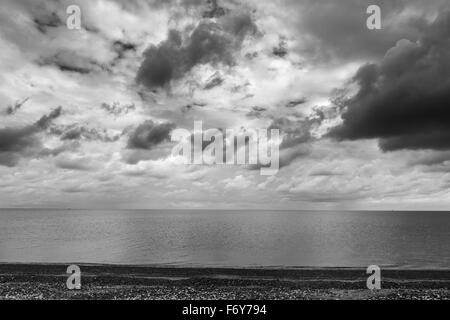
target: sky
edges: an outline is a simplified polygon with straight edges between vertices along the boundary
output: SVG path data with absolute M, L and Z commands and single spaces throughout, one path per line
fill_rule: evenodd
M 1 0 L 0 25 L 0 207 L 172 209 L 405 210 L 446 210 L 450 204 L 450 3 L 446 0 L 348 0 L 344 1 L 324 0 L 248 0 L 133 0 L 129 1 L 107 0 Z M 256 128 L 280 129 L 280 169 L 276 175 L 262 176 L 254 166 L 230 165 L 185 165 L 172 152 L 171 132 L 179 127 L 193 131 L 194 121 L 202 120 L 204 128 L 233 129 L 242 132 Z M 369 30 L 366 25 L 368 5 L 378 5 L 381 10 L 381 30 Z M 81 8 L 81 30 L 70 30 L 66 24 L 70 4 Z

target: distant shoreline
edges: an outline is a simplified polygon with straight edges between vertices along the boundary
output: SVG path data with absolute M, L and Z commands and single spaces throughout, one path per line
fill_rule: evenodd
M 414 210 L 410 209 L 354 209 L 347 210 L 331 209 L 291 209 L 275 208 L 271 209 L 261 208 L 244 208 L 240 209 L 232 208 L 217 208 L 219 209 L 201 208 L 184 209 L 174 208 L 136 208 L 132 209 L 120 208 L 82 208 L 52 207 L 48 208 L 42 207 L 5 207 L 0 209 L 0 211 L 11 210 L 41 210 L 64 211 L 198 211 L 202 212 L 221 211 L 237 212 L 248 211 L 254 211 L 269 212 L 273 211 L 282 212 L 356 212 L 371 212 L 375 213 L 380 212 L 404 213 L 413 212 L 418 212 L 441 213 L 445 212 L 450 213 L 450 210 L 446 209 L 439 210 L 435 209 L 431 210 L 427 209 L 418 209 Z
M 244 265 L 240 266 L 228 265 L 215 265 L 209 264 L 205 265 L 176 263 L 137 263 L 83 262 L 22 262 L 18 261 L 12 262 L 4 262 L 0 261 L 0 272 L 2 268 L 15 267 L 24 267 L 33 269 L 43 267 L 47 267 L 52 269 L 56 267 L 66 267 L 70 265 L 75 265 L 99 269 L 105 268 L 110 269 L 115 269 L 120 272 L 120 269 L 157 270 L 195 270 L 200 271 L 204 270 L 213 271 L 223 271 L 223 270 L 240 272 L 238 271 L 272 272 L 270 271 L 279 272 L 321 271 L 335 272 L 344 271 L 360 271 L 365 272 L 367 266 L 319 266 L 271 265 Z M 450 267 L 431 266 L 408 266 L 386 265 L 380 265 L 381 270 L 393 272 L 397 271 L 410 273 L 410 271 L 431 272 L 437 271 L 444 272 L 450 272 Z
M 195 299 L 360 299 L 450 299 L 450 269 L 382 269 L 382 289 L 373 291 L 366 289 L 367 274 L 365 269 L 359 268 L 205 268 L 163 266 L 78 264 L 81 270 L 81 290 L 68 290 L 65 285 L 69 275 L 65 273 L 69 264 L 26 264 L 0 263 L 0 299 Z

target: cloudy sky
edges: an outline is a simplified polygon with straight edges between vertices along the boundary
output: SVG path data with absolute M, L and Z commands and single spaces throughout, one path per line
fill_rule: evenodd
M 420 1 L 416 0 L 297 0 L 227 0 L 137 0 L 127 1 L 1 0 L 0 25 L 0 207 L 147 208 L 414 209 L 448 209 L 450 204 L 450 4 L 447 0 Z M 278 128 L 281 135 L 279 172 L 273 176 L 261 176 L 259 170 L 243 166 L 184 165 L 172 154 L 171 132 L 176 128 L 193 129 L 194 120 L 202 120 L 204 128 L 228 128 L 242 131 L 253 128 Z M 382 30 L 368 30 L 366 9 L 371 3 L 381 7 Z M 68 30 L 66 8 L 73 3 L 81 8 L 81 30 Z

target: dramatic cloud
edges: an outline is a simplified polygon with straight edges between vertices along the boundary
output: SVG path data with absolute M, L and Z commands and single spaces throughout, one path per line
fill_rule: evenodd
M 338 139 L 348 139 L 352 140 L 378 138 L 381 149 L 385 151 L 390 151 L 402 149 L 435 149 L 439 150 L 450 149 L 450 13 L 442 13 L 429 27 L 419 41 L 400 40 L 397 45 L 389 50 L 380 64 L 368 64 L 360 68 L 352 80 L 359 88 L 356 94 L 350 97 L 341 97 L 340 102 L 343 109 L 343 123 L 330 131 L 329 135 Z
M 299 33 L 293 43 L 294 50 L 306 57 L 308 63 L 313 61 L 322 63 L 355 60 L 373 60 L 381 58 L 384 54 L 398 39 L 414 37 L 421 32 L 427 23 L 428 17 L 436 13 L 444 6 L 449 4 L 444 0 L 431 0 L 426 2 L 415 0 L 397 0 L 393 1 L 373 0 L 348 0 L 344 1 L 324 0 L 319 1 L 309 0 L 298 1 L 294 0 L 287 0 L 288 5 L 292 11 L 296 10 L 296 14 L 289 14 L 284 12 L 286 23 L 295 25 Z M 381 8 L 382 20 L 382 29 L 375 32 L 366 28 L 366 21 L 368 17 L 366 11 L 369 5 L 377 5 Z M 274 52 L 280 52 L 284 55 L 284 50 Z
M 18 128 L 4 128 L 0 129 L 0 165 L 11 166 L 15 166 L 23 155 L 24 156 L 38 153 L 42 150 L 41 145 L 41 141 L 37 134 L 48 128 L 51 122 L 52 121 L 61 115 L 62 108 L 58 107 L 47 115 L 42 116 L 38 121 L 30 125 Z
M 352 208 L 416 208 L 420 200 L 426 210 L 430 204 L 446 209 L 450 201 L 448 190 L 450 166 L 449 95 L 449 46 L 448 17 L 443 14 L 449 6 L 449 0 L 278 0 L 77 0 L 82 12 L 81 30 L 69 30 L 66 25 L 67 0 L 3 0 L 0 12 L 0 165 L 1 184 L 0 201 L 4 206 L 101 206 L 152 208 L 158 206 L 244 207 L 297 209 L 301 208 L 334 209 L 336 205 Z M 267 127 L 280 129 L 279 150 L 280 170 L 272 177 L 261 176 L 256 166 L 187 166 L 171 155 L 170 133 L 175 128 L 192 129 L 195 120 L 202 120 L 205 128 L 232 129 L 242 135 L 248 130 Z M 381 6 L 381 31 L 366 28 L 367 7 L 372 4 Z M 64 117 L 58 108 L 50 113 L 48 106 L 64 106 Z M 236 141 L 225 141 L 224 147 L 236 146 Z M 223 193 L 233 194 L 233 202 Z M 203 148 L 212 142 L 204 141 Z
M 165 141 L 170 141 L 170 134 L 173 129 L 175 129 L 175 124 L 171 123 L 163 123 L 159 124 L 155 123 L 151 120 L 147 120 L 136 128 L 131 134 L 128 141 L 128 148 L 133 149 L 151 149 Z
M 230 14 L 217 18 L 217 22 L 209 20 L 203 20 L 197 25 L 193 31 L 185 35 L 181 31 L 173 30 L 169 31 L 168 39 L 164 41 L 157 46 L 152 45 L 144 52 L 144 60 L 137 74 L 137 81 L 150 89 L 153 89 L 164 86 L 172 80 L 181 78 L 195 66 L 203 64 L 210 64 L 215 65 L 221 63 L 227 65 L 232 65 L 234 61 L 234 52 L 239 49 L 244 39 L 247 35 L 255 34 L 257 29 L 249 13 Z
M 34 125 L 21 128 L 6 128 L 0 129 L 0 151 L 3 152 L 20 151 L 28 147 L 35 145 L 38 141 L 34 135 L 39 130 L 37 126 Z

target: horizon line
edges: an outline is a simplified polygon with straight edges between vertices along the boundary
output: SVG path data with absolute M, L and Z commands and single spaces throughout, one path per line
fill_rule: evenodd
M 0 207 L 0 210 L 61 210 L 86 211 L 90 210 L 107 211 L 119 211 L 123 210 L 130 211 L 197 211 L 209 211 L 213 210 L 218 211 L 268 211 L 305 212 L 309 211 L 322 212 L 450 212 L 450 210 L 442 209 L 443 210 L 433 209 L 420 209 L 416 210 L 404 209 L 282 209 L 278 208 L 270 209 L 248 208 L 228 208 L 230 209 L 222 208 L 217 209 L 209 208 L 83 208 L 61 207 Z

